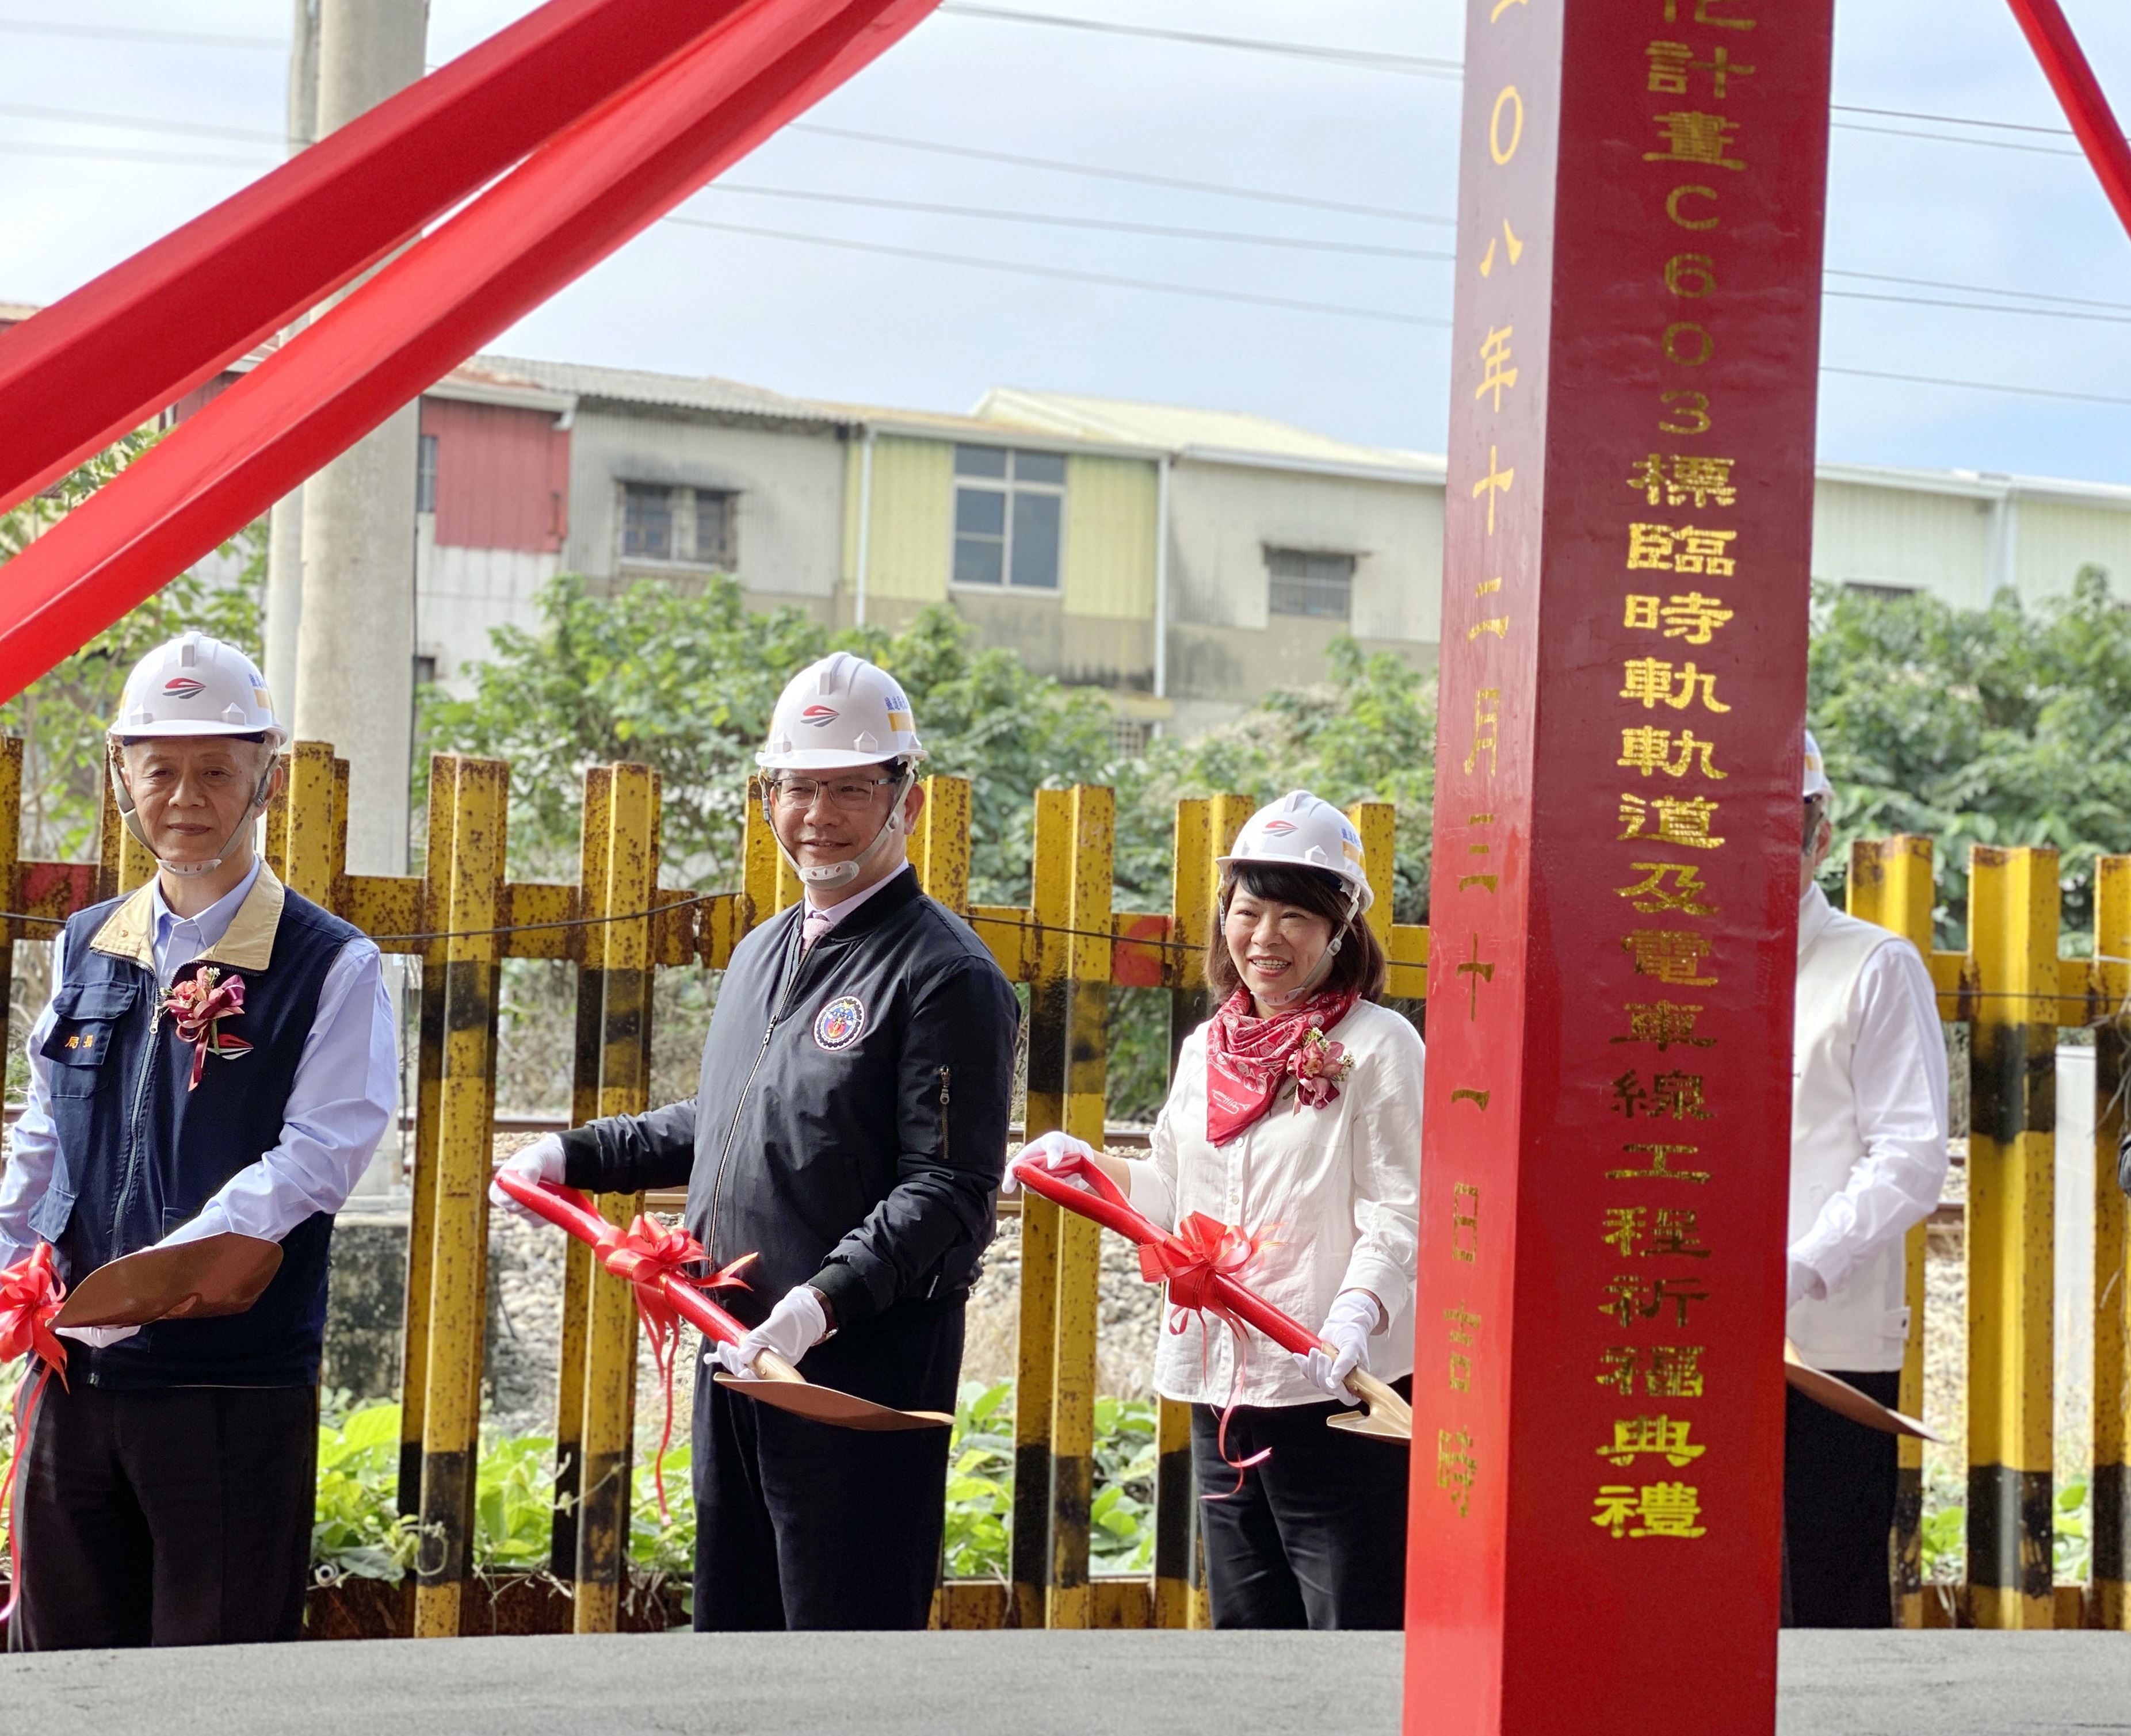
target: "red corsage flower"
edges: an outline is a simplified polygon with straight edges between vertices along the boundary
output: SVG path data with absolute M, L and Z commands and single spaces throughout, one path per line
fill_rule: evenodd
M 1297 1083 L 1296 1112 L 1305 1106 L 1322 1108 L 1338 1097 L 1338 1087 L 1347 1080 L 1353 1068 L 1353 1059 L 1341 1043 L 1328 1040 L 1320 1029 L 1310 1029 L 1289 1059 L 1286 1069 Z
M 194 976 L 172 985 L 164 997 L 159 1011 L 168 1015 L 180 1040 L 194 1044 L 194 1055 L 187 1089 L 197 1088 L 202 1076 L 205 1059 L 210 1053 L 221 1059 L 233 1059 L 250 1053 L 252 1045 L 223 1029 L 223 1021 L 242 1015 L 245 984 L 242 977 L 208 964 Z

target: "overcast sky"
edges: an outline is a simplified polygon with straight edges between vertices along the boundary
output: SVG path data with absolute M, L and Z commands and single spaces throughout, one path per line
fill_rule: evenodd
M 1437 328 L 1336 312 L 1279 308 L 825 246 L 782 236 L 825 237 L 1402 315 L 1448 316 L 1449 267 L 1401 253 L 1447 251 L 1454 207 L 1457 81 L 1386 69 L 941 15 L 814 112 L 816 122 L 876 134 L 1148 173 L 1410 214 L 1381 217 L 1129 184 L 813 134 L 786 133 L 687 204 L 682 215 L 779 232 L 778 238 L 658 224 L 495 344 L 504 352 L 736 378 L 797 395 L 930 409 L 965 409 L 994 384 L 1255 410 L 1355 441 L 1440 452 L 1445 423 L 1447 335 Z M 1836 270 L 2119 304 L 2032 314 L 1831 298 L 1823 361 L 1835 366 L 2131 398 L 2131 247 L 2070 137 L 1841 113 L 1834 138 L 1828 265 Z M 275 155 L 265 139 L 93 125 L 84 115 L 274 135 L 284 122 L 286 57 L 267 47 L 69 38 L 21 28 L 37 22 L 284 38 L 285 0 L 1 0 L 0 299 L 46 303 L 241 185 Z M 1820 447 L 1827 458 L 2131 481 L 2131 408 L 1831 376 L 1823 380 Z M 2063 122 L 2002 0 L 1838 0 L 1837 103 L 2052 128 Z M 1003 0 L 1024 10 L 1456 60 L 1462 54 L 1462 4 L 1427 0 Z M 2131 113 L 2131 8 L 2119 0 L 2065 0 L 2106 88 Z M 429 59 L 441 62 L 527 9 L 525 0 L 433 0 Z M 1009 221 L 978 213 L 1089 218 L 1396 250 L 1384 254 L 1129 234 Z M 1974 303 L 1974 294 L 1832 276 L 1830 289 Z M 746 187 L 952 207 L 946 214 L 766 195 Z M 2018 150 L 1856 130 L 1861 126 L 1999 141 Z

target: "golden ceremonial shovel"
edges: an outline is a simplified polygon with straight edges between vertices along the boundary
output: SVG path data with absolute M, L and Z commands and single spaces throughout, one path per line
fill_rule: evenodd
M 1854 1387 L 1807 1364 L 1788 1337 L 1784 1344 L 1784 1372 L 1787 1384 L 1813 1400 L 1844 1417 L 1871 1429 L 1943 1444 L 1942 1438 L 1920 1422 L 1881 1404 Z
M 223 1317 L 245 1313 L 257 1301 L 280 1269 L 284 1254 L 279 1243 L 233 1232 L 226 1232 L 167 1247 L 152 1247 L 120 1257 L 94 1270 L 70 1291 L 54 1322 L 55 1327 L 141 1326 L 166 1319 Z

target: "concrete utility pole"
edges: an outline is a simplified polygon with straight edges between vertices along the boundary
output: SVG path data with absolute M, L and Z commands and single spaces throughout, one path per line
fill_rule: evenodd
M 264 627 L 266 640 L 265 673 L 276 702 L 290 716 L 295 702 L 299 629 L 302 590 L 302 493 L 299 488 L 275 504 L 271 514 Z M 295 0 L 287 110 L 288 153 L 292 157 L 313 142 L 318 132 L 318 33 L 319 0 Z M 302 327 L 300 319 L 284 336 L 291 336 Z
M 415 494 L 419 408 L 410 404 L 308 481 L 303 490 L 301 610 L 298 631 L 295 734 L 332 743 L 349 763 L 351 777 L 347 866 L 352 873 L 397 874 L 405 872 L 413 695 Z M 319 0 L 317 132 L 323 137 L 420 77 L 424 68 L 426 0 Z

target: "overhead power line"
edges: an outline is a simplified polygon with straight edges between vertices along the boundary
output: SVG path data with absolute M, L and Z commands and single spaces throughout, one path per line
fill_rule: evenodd
M 285 133 L 261 129 L 232 127 L 177 120 L 165 120 L 0 102 L 0 115 L 156 133 L 228 138 L 280 145 L 285 143 Z
M 846 139 L 904 149 L 1138 184 L 1151 185 L 1267 203 L 1453 228 L 1456 219 L 1403 209 L 1197 180 L 873 132 L 809 122 L 794 122 L 784 131 Z
M 917 201 L 840 193 L 716 182 L 705 191 L 947 216 L 955 218 L 1303 251 L 1448 263 L 1456 259 L 1452 252 L 1295 237 L 1201 228 L 1051 213 L 1003 210 L 953 203 Z
M 85 146 L 0 139 L 0 153 L 78 160 L 97 160 L 201 166 L 234 166 L 254 170 L 262 166 L 262 158 L 113 146 Z
M 2042 155 L 2076 159 L 2082 155 L 2081 151 L 2047 146 L 2027 144 L 2009 140 L 1913 131 L 1837 120 L 1831 123 L 1837 130 L 1927 141 L 1947 142 L 2036 155 Z
M 724 222 L 714 220 L 673 216 L 663 221 L 682 226 L 862 252 L 1110 287 L 1124 288 L 1303 312 L 1327 313 L 1391 323 L 1449 329 L 1450 320 L 1425 315 L 1262 294 L 1252 292 L 1171 283 L 1076 270 Z
M 0 17 L 0 32 L 68 38 L 288 52 L 291 45 L 288 39 L 215 33 Z
M 1927 112 L 1903 111 L 1847 104 L 1832 104 L 1836 112 L 1918 121 L 1937 124 L 1950 124 L 2071 137 L 2074 136 L 2069 127 L 1978 119 Z
M 1075 17 L 1025 12 L 947 0 L 936 9 L 941 13 L 993 21 L 1037 25 L 1269 54 L 1429 77 L 1463 79 L 1463 63 L 1422 56 L 1140 26 Z
M 1825 374 L 2105 405 L 2131 407 L 2131 397 L 2110 395 L 2008 384 L 1961 380 L 1888 371 L 1823 365 L 1819 371 Z
M 2041 292 L 1982 286 L 1889 275 L 1827 268 L 1827 276 L 1987 295 L 2015 298 L 2131 313 L 2131 304 L 2065 296 Z

